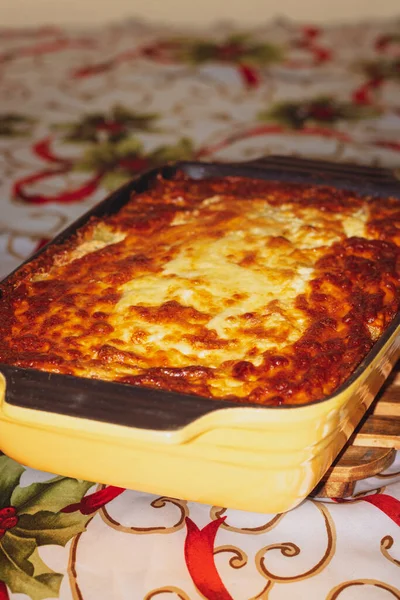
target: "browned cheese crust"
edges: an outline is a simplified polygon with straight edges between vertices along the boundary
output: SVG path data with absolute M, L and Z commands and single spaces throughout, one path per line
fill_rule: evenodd
M 108 380 L 202 396 L 271 405 L 304 404 L 330 395 L 348 378 L 398 312 L 400 295 L 400 204 L 395 198 L 369 198 L 329 187 L 290 184 L 233 177 L 195 181 L 178 173 L 172 181 L 159 178 L 150 191 L 134 195 L 118 213 L 100 220 L 92 219 L 65 244 L 53 246 L 4 283 L 0 307 L 0 362 L 58 373 Z

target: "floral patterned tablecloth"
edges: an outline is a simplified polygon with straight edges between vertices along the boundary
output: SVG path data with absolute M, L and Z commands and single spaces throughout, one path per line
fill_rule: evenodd
M 303 26 L 281 21 L 242 32 L 224 23 L 206 31 L 177 30 L 130 21 L 96 29 L 62 29 L 55 27 L 0 30 L 0 275 L 5 275 L 66 225 L 139 170 L 179 158 L 243 160 L 267 154 L 291 154 L 400 168 L 400 21 L 325 27 Z M 355 496 L 343 503 L 309 500 L 285 515 L 252 514 L 89 483 L 31 470 L 0 454 L 0 599 L 51 598 L 97 600 L 181 599 L 234 600 L 265 599 L 346 600 L 400 598 L 400 458 L 386 472 L 357 486 Z

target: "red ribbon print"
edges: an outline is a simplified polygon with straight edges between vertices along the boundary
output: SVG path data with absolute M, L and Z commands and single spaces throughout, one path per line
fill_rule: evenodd
M 80 201 L 91 195 L 97 188 L 104 173 L 97 173 L 82 185 L 75 189 L 51 195 L 37 194 L 26 192 L 26 186 L 33 183 L 46 180 L 54 176 L 65 174 L 69 171 L 69 167 L 64 167 L 60 169 L 48 170 L 43 170 L 22 178 L 16 181 L 13 186 L 13 196 L 32 204 L 44 204 L 53 202 L 66 204 Z
M 53 202 L 67 204 L 81 201 L 95 192 L 104 174 L 103 172 L 96 173 L 81 185 L 72 190 L 64 191 L 51 195 L 39 194 L 29 192 L 29 185 L 49 179 L 55 176 L 63 175 L 70 172 L 73 167 L 73 162 L 62 157 L 57 156 L 51 148 L 51 138 L 47 137 L 33 144 L 32 149 L 34 154 L 46 162 L 56 166 L 50 169 L 42 169 L 34 173 L 21 178 L 14 182 L 12 190 L 13 196 L 32 204 L 44 204 Z
M 164 42 L 160 42 L 152 45 L 126 51 L 122 52 L 103 62 L 85 65 L 73 71 L 71 75 L 73 79 L 83 79 L 105 73 L 111 70 L 121 64 L 136 58 L 143 58 L 163 64 L 172 64 L 180 60 L 175 54 L 178 49 L 180 44 Z M 242 63 L 236 64 L 239 59 L 232 55 L 232 63 L 236 66 L 243 83 L 249 88 L 253 88 L 258 86 L 260 82 L 260 76 L 258 70 L 252 66 Z M 219 47 L 219 52 L 215 57 L 214 61 L 230 62 L 228 52 L 232 50 L 232 45 L 227 45 Z
M 387 140 L 383 140 L 381 141 L 379 140 L 374 143 L 375 146 L 388 149 L 389 150 L 396 151 L 400 152 L 400 142 L 389 141 Z
M 126 490 L 124 488 L 113 486 L 108 486 L 87 496 L 86 496 L 78 503 L 72 504 L 65 507 L 60 511 L 64 513 L 70 513 L 78 511 L 85 515 L 92 514 L 120 495 Z
M 71 161 L 57 156 L 53 151 L 51 147 L 51 141 L 52 141 L 50 137 L 46 137 L 33 145 L 32 149 L 35 155 L 47 162 L 50 162 L 58 164 L 71 165 Z
M 24 57 L 28 57 L 41 56 L 71 49 L 87 49 L 96 47 L 96 43 L 92 40 L 83 38 L 81 39 L 74 39 L 60 38 L 58 39 L 37 43 L 33 45 L 25 46 L 18 48 L 2 54 L 0 54 L 0 63 Z
M 266 135 L 284 134 L 286 133 L 301 136 L 305 135 L 316 136 L 323 136 L 321 137 L 336 139 L 343 142 L 349 142 L 353 140 L 345 133 L 327 128 L 315 126 L 303 127 L 302 129 L 294 131 L 280 125 L 272 124 L 270 125 L 260 125 L 234 134 L 211 146 L 207 146 L 199 150 L 196 155 L 197 159 L 206 157 L 215 153 L 237 142 L 251 138 Z
M 201 594 L 208 600 L 234 600 L 225 587 L 217 571 L 214 559 L 214 542 L 218 529 L 225 519 L 224 517 L 213 521 L 200 530 L 197 526 L 190 518 L 186 518 L 187 533 L 184 550 L 186 564 L 190 575 L 195 585 Z
M 363 497 L 362 500 L 371 504 L 378 508 L 382 511 L 390 518 L 400 527 L 400 501 L 393 497 L 386 494 L 374 494 L 367 496 Z
M 9 596 L 7 587 L 5 583 L 1 581 L 0 582 L 0 600 L 9 600 Z
M 90 65 L 77 69 L 71 74 L 74 79 L 82 79 L 96 75 L 104 73 L 110 70 L 114 65 L 114 61 L 106 61 L 106 62 Z
M 348 499 L 336 498 L 332 498 L 333 501 L 337 503 L 356 503 L 360 501 L 368 502 L 383 512 L 399 526 L 400 526 L 400 501 L 393 497 L 386 494 L 372 494 L 358 498 Z

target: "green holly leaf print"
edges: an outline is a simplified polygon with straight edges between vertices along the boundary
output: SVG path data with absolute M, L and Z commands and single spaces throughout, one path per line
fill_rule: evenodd
M 228 37 L 224 40 L 220 42 L 197 40 L 182 40 L 179 53 L 181 59 L 194 65 L 206 63 L 212 61 L 236 64 L 244 63 L 259 67 L 266 66 L 272 63 L 278 62 L 283 59 L 283 52 L 281 48 L 267 42 L 261 42 L 253 41 L 251 37 L 245 34 L 236 34 Z
M 129 180 L 134 174 L 171 161 L 190 159 L 193 155 L 193 145 L 188 138 L 179 139 L 176 144 L 160 146 L 149 153 L 145 153 L 143 145 L 137 138 L 133 137 L 116 142 L 106 142 L 89 147 L 75 166 L 75 170 L 103 173 L 102 183 L 103 187 L 109 190 L 115 189 Z
M 90 142 L 118 141 L 124 139 L 138 131 L 145 131 L 143 132 L 155 131 L 153 125 L 158 115 L 151 113 L 143 113 L 133 111 L 121 105 L 116 105 L 107 111 L 99 113 L 91 113 L 84 116 L 78 121 L 71 123 L 59 124 L 56 128 L 65 132 L 64 140 L 75 143 Z
M 14 113 L 6 113 L 0 115 L 0 137 L 14 137 L 25 136 L 31 133 L 32 127 L 35 122 L 35 120 L 29 117 L 22 115 Z
M 332 126 L 339 121 L 355 121 L 375 117 L 379 115 L 379 111 L 375 108 L 370 106 L 362 106 L 337 100 L 332 97 L 324 97 L 326 96 L 302 101 L 290 101 L 278 103 L 274 105 L 266 111 L 260 112 L 258 116 L 259 120 L 264 121 L 272 121 L 280 123 L 286 127 L 296 129 L 300 129 L 308 125 L 315 124 Z
M 166 162 L 181 160 L 190 160 L 193 156 L 193 146 L 191 140 L 187 138 L 182 138 L 174 145 L 167 145 L 161 146 L 154 150 L 149 156 L 150 159 L 153 165 L 160 165 Z
M 46 598 L 57 597 L 62 579 L 62 575 L 55 573 L 44 565 L 37 553 L 37 548 L 35 540 L 19 538 L 9 531 L 0 541 L 0 580 L 5 582 L 13 593 L 24 593 L 34 600 L 42 600 Z
M 62 477 L 55 477 L 44 483 L 34 483 L 25 487 L 19 487 L 20 478 L 25 468 L 3 455 L 0 455 L 0 580 L 14 593 L 24 593 L 34 600 L 39 600 L 58 596 L 62 575 L 54 572 L 42 561 L 37 551 L 39 546 L 54 544 L 63 546 L 77 534 L 84 531 L 92 515 L 84 515 L 80 512 L 68 513 L 60 512 L 65 506 L 79 502 L 93 484 L 89 482 Z
M 142 113 L 133 111 L 121 105 L 116 105 L 112 110 L 112 117 L 117 123 L 121 123 L 127 126 L 132 131 L 143 131 L 147 132 L 153 128 L 153 123 L 159 116 L 155 113 Z
M 395 81 L 400 79 L 400 58 L 394 57 L 396 58 L 384 58 L 365 62 L 360 65 L 361 69 L 367 76 L 370 80 L 393 80 Z
M 384 34 L 378 37 L 375 42 L 375 48 L 378 52 L 382 52 L 386 50 L 389 46 L 394 45 L 400 45 L 400 32 L 394 32 L 390 33 Z
M 216 59 L 218 49 L 216 44 L 211 42 L 205 42 L 199 41 L 187 46 L 186 50 L 183 53 L 183 58 L 189 62 L 195 65 L 205 63 Z
M 135 138 L 130 139 L 117 142 L 113 142 L 107 141 L 100 144 L 92 145 L 86 150 L 82 157 L 75 166 L 75 169 L 79 171 L 108 171 L 117 167 L 122 160 L 132 159 L 141 156 L 143 152 L 143 147 L 141 142 Z
M 24 488 L 18 487 L 15 489 L 11 497 L 11 505 L 15 507 L 19 516 L 30 514 L 33 515 L 44 510 L 49 512 L 56 513 L 60 511 L 65 506 L 80 500 L 86 492 L 93 484 L 88 482 L 62 477 L 56 477 L 44 483 L 34 483 Z
M 126 172 L 122 171 L 112 171 L 106 173 L 102 180 L 102 185 L 106 190 L 111 191 L 115 190 L 122 186 L 129 181 L 130 177 Z
M 10 501 L 13 490 L 18 484 L 21 476 L 25 469 L 13 460 L 4 455 L 0 455 L 0 508 L 10 505 Z
M 63 546 L 76 535 L 84 530 L 89 518 L 87 515 L 83 515 L 79 512 L 66 514 L 62 513 L 54 513 L 47 511 L 42 511 L 33 515 L 29 514 L 22 515 L 19 519 L 18 524 L 13 530 L 13 534 L 26 539 L 33 538 L 39 546 L 43 545 L 54 544 Z

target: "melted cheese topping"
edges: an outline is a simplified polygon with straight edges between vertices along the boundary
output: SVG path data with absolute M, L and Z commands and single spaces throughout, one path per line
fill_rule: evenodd
M 305 255 L 301 263 L 293 254 L 294 249 L 291 244 L 282 244 L 271 248 L 269 241 L 285 234 L 288 238 L 293 230 L 277 208 L 266 211 L 253 205 L 251 212 L 243 214 L 237 224 L 240 228 L 221 233 L 220 239 L 210 239 L 208 235 L 193 239 L 186 239 L 172 259 L 165 264 L 159 273 L 140 276 L 121 287 L 122 295 L 111 321 L 118 338 L 128 342 L 129 330 L 126 326 L 126 314 L 132 306 L 154 306 L 170 302 L 192 307 L 205 315 L 202 326 L 226 342 L 222 351 L 218 344 L 199 350 L 192 344 L 182 341 L 186 326 L 184 322 L 147 323 L 146 316 L 137 315 L 135 319 L 137 327 L 146 328 L 147 342 L 151 344 L 153 351 L 173 351 L 175 366 L 185 366 L 194 363 L 215 367 L 228 360 L 238 360 L 256 349 L 259 356 L 266 350 L 272 347 L 280 348 L 284 343 L 296 341 L 304 330 L 306 321 L 304 314 L 297 310 L 294 305 L 297 294 L 304 292 L 307 281 L 311 278 L 313 271 L 311 263 Z M 132 343 L 133 351 L 145 356 L 149 349 L 141 342 Z M 185 229 L 190 228 L 191 218 L 178 221 Z M 201 218 L 202 207 L 208 205 L 207 199 L 199 208 L 195 218 Z M 226 203 L 221 199 L 218 204 L 213 204 L 213 209 L 222 208 Z M 281 338 L 276 340 L 275 332 L 279 328 Z M 255 323 L 260 333 L 258 337 L 255 331 Z
M 328 395 L 349 375 L 397 311 L 400 287 L 396 263 L 399 241 L 393 223 L 397 209 L 391 200 L 369 200 L 333 189 L 233 179 L 193 182 L 178 178 L 175 182 L 160 181 L 153 190 L 133 198 L 119 213 L 100 222 L 89 222 L 66 247 L 51 249 L 31 265 L 12 286 L 0 308 L 9 325 L 3 325 L 0 346 L 0 361 L 43 369 L 215 397 L 273 404 L 307 402 Z

